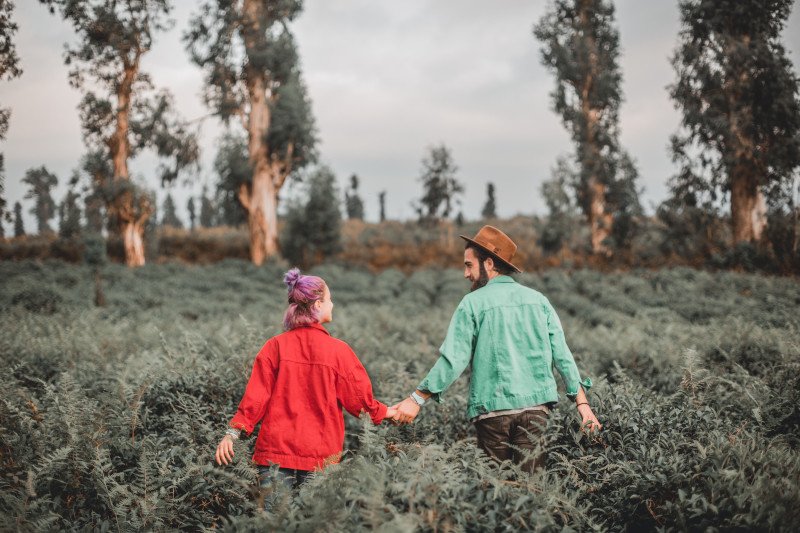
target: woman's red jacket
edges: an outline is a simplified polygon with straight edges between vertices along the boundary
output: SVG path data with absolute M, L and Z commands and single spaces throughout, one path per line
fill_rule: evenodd
M 331 336 L 321 324 L 314 324 L 293 329 L 269 339 L 258 353 L 245 393 L 229 426 L 242 429 L 249 435 L 258 422 L 262 422 L 255 447 L 254 462 L 262 465 L 277 464 L 284 468 L 304 470 L 323 469 L 327 464 L 339 462 L 344 441 L 344 423 L 342 407 L 355 416 L 366 410 L 374 424 L 380 424 L 386 415 L 387 406 L 373 398 L 371 382 L 363 366 L 351 348 L 344 342 Z

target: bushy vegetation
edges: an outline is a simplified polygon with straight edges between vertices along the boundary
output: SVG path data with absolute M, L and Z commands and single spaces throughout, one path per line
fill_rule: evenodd
M 476 220 L 457 223 L 448 220 L 422 226 L 415 221 L 404 222 L 391 220 L 375 223 L 354 219 L 341 221 L 341 246 L 337 244 L 339 229 L 330 224 L 331 217 L 323 217 L 324 224 L 313 234 L 297 237 L 315 217 L 301 216 L 306 209 L 301 206 L 279 223 L 284 256 L 302 258 L 296 243 L 314 244 L 314 250 L 329 249 L 317 256 L 333 255 L 333 260 L 377 272 L 394 268 L 407 273 L 420 268 L 452 268 L 454 257 L 461 253 L 462 242 L 458 235 L 474 235 L 485 222 L 500 227 L 519 245 L 515 260 L 526 272 L 554 267 L 599 269 L 662 268 L 666 266 L 689 266 L 711 270 L 729 270 L 797 275 L 800 271 L 800 250 L 795 243 L 796 222 L 785 216 L 768 229 L 769 244 L 760 246 L 744 243 L 733 247 L 729 246 L 730 233 L 724 220 L 686 211 L 678 213 L 662 210 L 657 218 L 635 218 L 636 230 L 626 247 L 609 256 L 593 254 L 587 244 L 589 229 L 574 212 L 564 212 L 548 218 L 521 216 L 506 219 Z M 217 226 L 190 230 L 171 227 L 154 228 L 146 249 L 148 261 L 208 264 L 230 259 L 250 258 L 248 227 Z M 63 238 L 52 234 L 0 239 L 0 260 L 57 259 L 81 263 L 84 250 L 82 237 Z M 109 236 L 107 243 L 109 259 L 114 262 L 125 262 L 123 243 L 117 236 Z
M 574 407 L 562 400 L 551 418 L 546 441 L 547 469 L 529 477 L 510 465 L 494 466 L 476 449 L 474 431 L 464 415 L 469 378 L 463 376 L 448 392 L 442 405 L 426 406 L 416 423 L 408 427 L 374 426 L 347 416 L 346 458 L 304 487 L 294 502 L 285 493 L 270 517 L 260 513 L 255 468 L 250 462 L 254 437 L 237 443 L 235 465 L 221 468 L 213 463 L 213 450 L 241 396 L 256 353 L 265 340 L 278 332 L 285 297 L 279 276 L 289 265 L 274 263 L 258 268 L 244 261 L 226 260 L 211 266 L 148 265 L 135 271 L 113 263 L 102 267 L 107 306 L 95 308 L 93 267 L 54 262 L 0 262 L 0 353 L 5 371 L 0 375 L 0 521 L 2 528 L 26 531 L 97 528 L 101 530 L 208 528 L 297 531 L 379 529 L 384 531 L 571 530 L 791 530 L 800 519 L 800 286 L 793 280 L 732 273 L 712 274 L 688 269 L 622 274 L 555 270 L 518 276 L 521 282 L 545 292 L 558 310 L 581 371 L 596 382 L 589 396 L 605 428 L 598 438 L 581 434 Z M 329 281 L 337 307 L 330 331 L 352 345 L 370 373 L 378 399 L 393 403 L 411 391 L 434 361 L 452 311 L 467 287 L 458 270 L 422 270 L 407 276 L 392 268 L 376 274 L 326 264 L 313 271 Z

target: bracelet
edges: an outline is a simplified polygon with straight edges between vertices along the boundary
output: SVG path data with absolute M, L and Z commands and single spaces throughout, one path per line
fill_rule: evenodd
M 416 404 L 417 403 L 420 407 L 423 406 L 426 401 L 425 399 L 414 391 L 415 392 L 412 392 L 410 396 Z
M 240 438 L 240 430 L 232 428 L 228 428 L 225 433 L 225 436 L 230 436 L 232 439 L 237 440 Z
M 589 403 L 587 402 L 581 402 L 583 403 L 578 403 L 576 406 L 576 408 L 581 406 L 582 405 L 587 405 L 588 407 Z

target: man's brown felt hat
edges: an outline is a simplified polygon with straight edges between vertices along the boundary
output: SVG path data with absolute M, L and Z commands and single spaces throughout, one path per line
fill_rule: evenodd
M 518 272 L 523 271 L 512 263 L 512 262 L 518 246 L 504 233 L 498 229 L 489 225 L 484 225 L 472 239 L 461 234 L 461 238 L 477 246 L 489 254 L 494 258 L 506 264 Z

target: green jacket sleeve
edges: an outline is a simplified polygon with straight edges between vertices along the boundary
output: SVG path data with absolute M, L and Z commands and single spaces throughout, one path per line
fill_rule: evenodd
M 440 356 L 430 371 L 417 388 L 422 391 L 428 391 L 437 402 L 441 402 L 441 395 L 462 373 L 470 363 L 474 347 L 474 339 L 477 331 L 474 313 L 466 300 L 462 300 L 451 319 L 445 340 L 440 348 Z
M 566 342 L 564 333 L 559 319 L 554 309 L 548 300 L 545 302 L 545 309 L 551 350 L 554 364 L 564 382 L 567 396 L 571 399 L 574 400 L 579 390 L 578 387 L 582 386 L 587 392 L 592 385 L 591 379 L 587 378 L 581 381 L 579 372 L 573 356 Z

